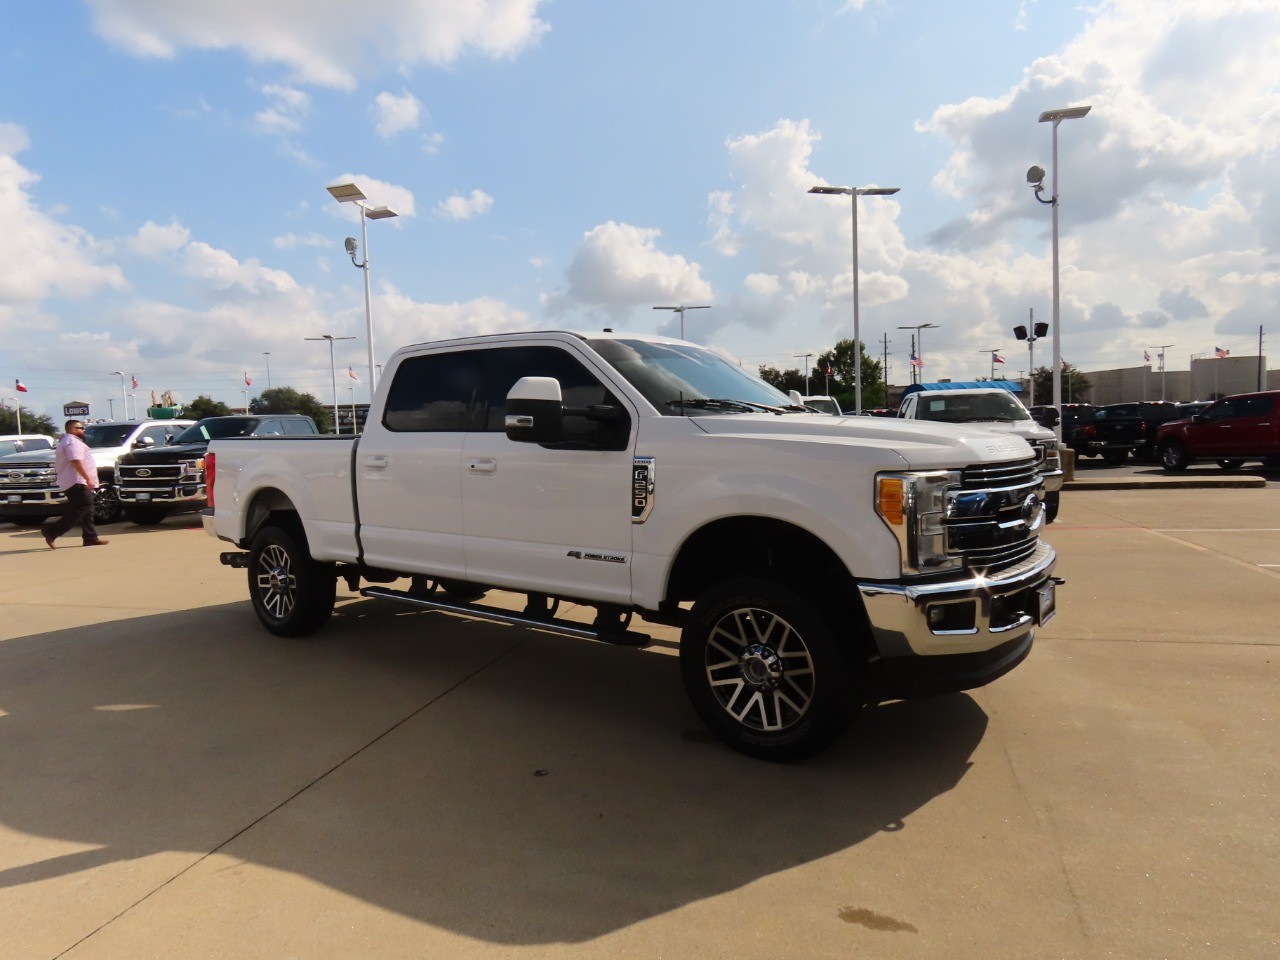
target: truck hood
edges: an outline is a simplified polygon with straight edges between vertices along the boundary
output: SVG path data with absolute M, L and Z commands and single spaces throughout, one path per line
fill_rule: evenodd
M 151 463 L 173 463 L 178 461 L 196 459 L 205 455 L 208 447 L 207 441 L 198 443 L 174 444 L 134 450 L 118 458 L 117 463 L 124 464 Z
M 1031 458 L 1034 452 L 1023 438 L 1007 430 L 993 431 L 992 426 L 1010 427 L 1014 424 L 948 424 L 900 419 L 864 417 L 837 417 L 820 414 L 792 414 L 780 416 L 762 413 L 690 417 L 691 422 L 707 434 L 747 439 L 840 444 L 854 446 L 866 451 L 881 451 L 887 468 L 907 466 L 913 469 L 953 468 L 957 466 Z

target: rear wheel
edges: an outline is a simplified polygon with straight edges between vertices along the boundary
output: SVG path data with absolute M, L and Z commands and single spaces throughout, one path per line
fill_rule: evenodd
M 1220 459 L 1216 461 L 1221 470 L 1234 471 L 1241 468 L 1244 461 L 1241 459 Z
M 1166 440 L 1159 446 L 1159 456 L 1162 467 L 1167 471 L 1175 472 L 1185 470 L 1189 462 L 1184 445 L 1179 440 Z
M 827 620 L 809 600 L 789 588 L 764 579 L 745 577 L 723 581 L 710 589 L 695 603 L 681 637 L 680 656 L 684 686 L 696 711 L 712 732 L 733 748 L 751 756 L 777 761 L 796 759 L 816 752 L 838 736 L 855 716 L 865 700 L 856 690 L 848 650 L 837 642 Z
M 266 526 L 256 534 L 251 545 L 248 572 L 248 585 L 255 612 L 265 628 L 276 635 L 289 637 L 300 636 L 317 631 L 331 617 L 336 597 L 336 574 L 332 565 L 315 561 L 310 555 L 305 536 L 296 526 Z

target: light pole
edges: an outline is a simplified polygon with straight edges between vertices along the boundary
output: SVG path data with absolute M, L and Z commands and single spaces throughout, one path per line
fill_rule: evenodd
M 1083 118 L 1091 109 L 1090 105 L 1044 111 L 1039 118 L 1039 122 L 1052 122 L 1052 197 L 1047 200 L 1042 197 L 1044 172 L 1039 166 L 1032 166 L 1027 173 L 1027 181 L 1034 188 L 1036 199 L 1052 206 L 1052 282 L 1053 404 L 1061 411 L 1062 391 L 1059 257 L 1059 216 L 1060 200 L 1058 188 L 1058 126 L 1063 120 Z M 1061 416 L 1055 430 L 1058 440 L 1062 439 Z
M 683 305 L 679 306 L 654 306 L 653 309 L 658 310 L 665 310 L 677 312 L 680 317 L 680 339 L 685 340 L 684 323 L 684 314 L 686 310 L 709 309 L 711 305 L 706 305 L 686 306 Z
M 21 412 L 20 401 L 17 397 L 10 398 L 10 399 L 14 405 L 16 420 L 16 431 L 20 436 L 22 432 L 21 421 Z
M 333 394 L 333 400 L 334 434 L 338 433 L 338 396 L 336 386 L 336 372 L 334 364 L 334 342 L 338 340 L 352 340 L 357 338 L 349 336 L 339 338 L 329 334 L 325 334 L 318 337 L 309 337 L 304 339 L 310 341 L 328 340 L 331 364 L 331 378 Z
M 1032 307 L 1029 311 L 1029 322 L 1028 326 L 1017 325 L 1013 329 L 1016 339 L 1027 341 L 1029 350 L 1028 406 L 1034 406 L 1034 344 L 1036 340 L 1046 335 L 1048 331 L 1048 323 L 1034 323 L 1034 310 Z
M 858 245 L 858 196 L 886 196 L 896 194 L 901 189 L 896 187 L 889 188 L 871 187 L 858 188 L 848 187 L 814 186 L 808 192 L 812 194 L 825 195 L 847 195 L 851 197 L 852 237 L 852 288 L 855 353 L 855 415 L 862 415 L 861 359 L 862 347 L 860 332 Z
M 267 390 L 271 390 L 271 379 L 269 363 L 269 358 L 271 354 L 269 351 L 264 351 L 263 355 L 265 359 L 266 367 Z
M 915 337 L 916 341 L 916 361 L 913 368 L 913 380 L 914 382 L 915 372 L 918 371 L 922 374 L 922 370 L 924 363 L 923 338 L 922 329 L 937 328 L 938 324 L 928 323 L 913 325 L 901 325 L 897 329 L 912 330 L 916 331 Z
M 354 386 L 353 384 L 348 387 L 350 394 L 350 403 L 352 423 L 352 433 L 354 434 L 358 433 L 357 426 L 356 407 L 354 397 Z
M 1172 344 L 1158 345 L 1157 348 L 1160 351 L 1158 355 L 1161 375 L 1161 399 L 1163 402 L 1166 398 L 1165 389 L 1165 379 L 1166 357 L 1165 351 L 1170 347 L 1176 345 Z
M 122 411 L 123 419 L 128 420 L 128 412 L 127 397 L 125 383 L 125 375 L 123 371 L 113 371 L 111 375 L 117 375 L 121 377 Z
M 807 353 L 803 355 L 793 355 L 793 358 L 798 359 L 804 359 L 805 363 L 805 389 L 806 396 L 811 395 L 809 367 L 809 359 L 814 355 L 811 353 Z
M 343 182 L 326 188 L 339 203 L 353 202 L 360 208 L 361 241 L 358 247 L 354 238 L 345 238 L 345 248 L 354 266 L 363 270 L 370 389 L 371 397 L 376 384 L 376 368 L 371 306 L 369 259 L 367 245 L 366 219 L 380 219 L 396 217 L 397 212 L 386 206 L 369 207 L 365 195 L 354 182 Z M 356 260 L 359 249 L 364 251 L 364 262 Z

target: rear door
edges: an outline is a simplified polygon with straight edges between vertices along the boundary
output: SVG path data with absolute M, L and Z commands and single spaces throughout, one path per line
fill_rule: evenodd
M 1249 428 L 1246 414 L 1249 408 L 1245 402 L 1249 396 L 1227 397 L 1209 406 L 1190 427 L 1191 453 L 1196 456 L 1211 458 L 1220 458 L 1242 455 L 1248 443 Z
M 461 456 L 478 377 L 473 351 L 457 350 L 406 357 L 394 372 L 381 422 L 368 423 L 356 453 L 357 502 L 360 538 L 366 564 L 397 570 L 465 579 L 461 490 Z

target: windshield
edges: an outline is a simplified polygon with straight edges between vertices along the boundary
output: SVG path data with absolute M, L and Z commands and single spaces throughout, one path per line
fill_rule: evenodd
M 777 412 L 782 409 L 802 411 L 784 394 L 709 350 L 688 344 L 658 343 L 634 340 L 599 339 L 587 341 L 605 360 L 637 389 L 661 414 L 670 416 L 719 414 L 729 412 Z
M 1020 402 L 1008 392 L 987 394 L 965 394 L 950 396 L 939 394 L 925 394 L 920 397 L 918 419 L 955 423 L 968 422 L 1018 422 L 1030 419 L 1029 414 Z
M 175 439 L 175 444 L 201 443 L 209 440 L 235 437 L 250 436 L 257 427 L 260 421 L 256 418 L 212 418 L 200 422 L 188 428 Z
M 83 438 L 85 443 L 91 448 L 107 448 L 123 446 L 128 438 L 138 426 L 132 423 L 114 424 L 87 424 Z

